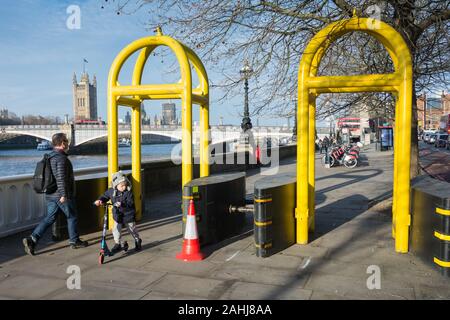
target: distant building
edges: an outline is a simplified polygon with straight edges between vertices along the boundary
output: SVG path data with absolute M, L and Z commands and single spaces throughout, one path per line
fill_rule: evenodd
M 449 114 L 450 112 L 450 94 L 443 91 L 442 92 L 441 97 L 441 101 L 443 109 L 443 113 L 445 114 Z
M 131 116 L 129 112 L 128 110 L 125 116 L 125 123 L 127 124 L 131 124 Z
M 443 90 L 441 97 L 429 97 L 425 94 L 419 95 L 416 102 L 417 106 L 418 128 L 424 130 L 438 130 L 440 125 L 440 120 L 443 115 L 450 113 L 450 94 L 446 93 L 445 94 Z
M 1 110 L 0 108 L 0 125 L 16 125 L 21 123 L 20 119 L 15 113 L 11 112 L 6 108 L 2 108 Z
M 76 75 L 74 72 L 73 79 L 73 101 L 74 121 L 76 122 L 82 120 L 97 120 L 97 85 L 96 76 L 94 75 L 92 83 L 89 82 L 89 76 L 86 72 L 81 75 L 81 79 L 79 83 L 77 81 Z
M 176 113 L 176 105 L 173 103 L 166 103 L 162 104 L 162 112 L 161 123 L 162 125 L 166 125 L 177 124 Z
M 9 119 L 9 114 L 8 109 L 4 108 L 5 109 L 0 109 L 0 119 Z
M 145 109 L 144 104 L 141 104 L 141 121 L 142 125 L 150 125 L 151 121 L 150 117 L 147 114 Z

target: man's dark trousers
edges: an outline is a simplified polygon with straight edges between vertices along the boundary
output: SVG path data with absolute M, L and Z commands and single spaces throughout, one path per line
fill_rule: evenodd
M 77 213 L 76 209 L 72 200 L 68 199 L 63 203 L 60 202 L 59 199 L 46 199 L 47 207 L 47 212 L 45 217 L 40 223 L 34 230 L 32 234 L 32 239 L 36 242 L 43 236 L 45 232 L 55 221 L 58 214 L 62 211 L 65 215 L 67 219 L 68 230 L 69 236 L 69 243 L 74 243 L 78 240 L 77 221 Z

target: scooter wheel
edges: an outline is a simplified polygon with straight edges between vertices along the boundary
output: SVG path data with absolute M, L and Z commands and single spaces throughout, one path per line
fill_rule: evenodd
M 101 252 L 98 259 L 99 265 L 102 265 L 104 262 L 104 254 L 102 253 Z

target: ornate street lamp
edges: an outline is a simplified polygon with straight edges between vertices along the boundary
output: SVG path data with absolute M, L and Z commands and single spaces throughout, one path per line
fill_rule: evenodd
M 252 128 L 251 120 L 249 116 L 248 95 L 248 80 L 252 73 L 253 73 L 253 69 L 252 68 L 249 64 L 247 60 L 244 61 L 244 66 L 241 68 L 240 73 L 244 81 L 245 98 L 244 103 L 244 116 L 242 120 L 241 127 L 244 133 L 245 132 Z
M 294 124 L 292 132 L 292 139 L 294 142 L 297 141 L 297 100 L 292 98 L 291 97 L 290 101 L 293 102 L 294 106 Z

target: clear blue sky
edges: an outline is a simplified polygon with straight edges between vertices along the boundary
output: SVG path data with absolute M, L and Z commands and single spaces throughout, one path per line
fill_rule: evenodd
M 29 114 L 53 115 L 62 117 L 67 113 L 72 115 L 72 73 L 76 72 L 79 80 L 83 65 L 83 58 L 87 58 L 86 70 L 91 77 L 96 73 L 98 85 L 98 106 L 99 116 L 106 119 L 106 82 L 110 65 L 117 54 L 124 46 L 136 39 L 154 33 L 146 31 L 144 26 L 146 10 L 133 15 L 117 15 L 111 6 L 101 9 L 102 1 L 98 0 L 67 1 L 63 0 L 1 0 L 0 14 L 0 107 L 5 107 L 19 115 Z M 212 88 L 211 123 L 216 125 L 222 115 L 225 123 L 239 124 L 243 98 L 242 96 L 225 103 L 215 104 L 214 99 L 217 95 Z M 152 64 L 147 67 L 143 82 L 150 83 L 172 82 L 177 80 L 178 76 L 164 74 L 160 57 L 156 57 L 148 62 Z M 66 12 L 68 5 L 78 5 L 81 10 L 81 28 L 73 30 L 67 28 L 66 22 L 70 15 Z M 145 103 L 148 114 L 160 114 L 162 101 L 154 101 Z M 260 119 L 260 124 L 286 124 L 287 120 L 268 119 Z M 123 75 L 131 75 L 130 67 L 124 66 Z M 206 66 L 211 81 L 214 81 L 214 73 Z M 127 109 L 121 107 L 120 116 L 122 117 Z M 196 111 L 193 120 L 199 119 Z M 125 83 L 130 80 L 124 79 L 120 83 Z

